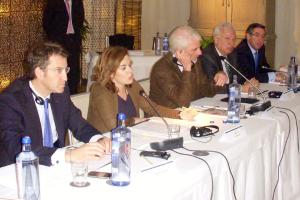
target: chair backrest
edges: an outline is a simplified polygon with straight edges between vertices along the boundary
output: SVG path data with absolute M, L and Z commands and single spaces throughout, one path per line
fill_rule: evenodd
M 129 35 L 125 34 L 117 34 L 109 36 L 109 45 L 112 46 L 121 46 L 127 48 L 129 50 L 133 50 L 134 48 L 134 36 Z
M 90 93 L 88 92 L 84 92 L 86 93 L 81 93 L 73 95 L 71 95 L 71 99 L 74 104 L 77 108 L 81 110 L 82 114 L 82 116 L 85 120 L 87 117 L 87 116 L 89 104 Z
M 87 119 L 87 116 L 89 104 L 90 93 L 88 92 L 84 93 L 83 93 L 72 95 L 71 96 L 71 100 L 76 107 L 81 110 L 82 116 L 85 119 Z M 66 145 L 73 145 L 79 142 L 73 135 L 71 131 L 69 129 L 68 131 L 68 140 Z
M 87 75 L 87 83 L 86 92 L 89 92 L 90 86 L 91 86 L 93 82 L 92 77 L 94 67 L 96 66 L 101 56 L 100 53 L 92 51 L 89 51 L 86 55 L 85 57 L 87 65 L 88 70 Z

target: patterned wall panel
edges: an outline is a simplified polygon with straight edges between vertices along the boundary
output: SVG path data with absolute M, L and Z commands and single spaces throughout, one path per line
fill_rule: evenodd
M 43 39 L 42 20 L 42 15 L 45 0 L 0 0 L 0 70 L 0 91 L 16 78 L 23 75 L 23 62 L 26 51 L 31 44 Z M 116 33 L 116 16 L 115 18 L 116 4 L 117 0 L 84 0 L 85 14 L 90 27 L 90 34 L 87 35 L 87 39 L 83 42 L 82 67 L 82 78 L 86 78 L 87 70 L 87 65 L 85 61 L 85 53 L 89 51 L 97 51 L 101 52 L 105 46 L 105 37 Z M 129 12 L 124 12 L 125 14 L 122 19 L 129 19 Z M 136 37 L 137 43 L 136 47 L 139 47 L 140 40 L 140 36 Z M 129 34 L 133 33 L 131 28 L 129 26 L 131 33 L 124 29 L 125 33 Z M 121 9 L 123 9 L 127 7 L 124 3 Z M 138 19 L 140 20 L 140 15 Z
M 105 38 L 106 36 L 114 34 L 115 30 L 115 8 L 116 0 L 84 0 L 85 13 L 85 17 L 89 24 L 91 29 L 90 34 L 88 34 L 87 40 L 83 42 L 84 53 L 82 55 L 82 77 L 85 78 L 87 77 L 87 68 L 84 57 L 85 53 L 89 51 L 96 51 L 101 52 L 105 47 Z
M 142 4 L 142 0 L 118 0 L 117 7 L 116 31 L 118 33 L 126 33 L 126 34 L 134 36 L 134 48 L 137 49 L 141 49 L 141 20 Z
M 7 86 L 14 79 L 23 75 L 23 66 L 24 56 L 26 51 L 30 45 L 34 42 L 42 40 L 43 33 L 41 24 L 42 14 L 42 9 L 44 5 L 44 1 L 38 0 L 0 0 L 0 42 L 1 46 L 0 51 L 0 90 Z

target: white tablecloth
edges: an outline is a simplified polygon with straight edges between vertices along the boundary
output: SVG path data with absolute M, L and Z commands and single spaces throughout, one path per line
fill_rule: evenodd
M 223 124 L 223 117 L 202 116 L 198 122 L 190 122 L 168 119 L 169 123 L 181 123 L 181 134 L 184 138 L 184 146 L 189 149 L 200 150 L 210 150 L 222 152 L 228 159 L 235 181 L 235 191 L 237 199 L 248 200 L 261 200 L 272 199 L 272 195 L 277 179 L 278 165 L 281 158 L 285 143 L 287 141 L 285 150 L 279 172 L 280 178 L 275 194 L 275 199 L 282 200 L 291 200 L 300 199 L 300 170 L 299 155 L 297 151 L 297 139 L 295 123 L 291 115 L 291 124 L 289 128 L 289 119 L 276 108 L 241 120 L 240 124 Z M 202 161 L 192 157 L 180 155 L 170 151 L 171 157 L 168 161 L 154 158 L 145 159 L 139 156 L 139 150 L 149 149 L 149 143 L 167 138 L 166 129 L 159 118 L 152 118 L 151 120 L 132 128 L 132 173 L 130 186 L 118 187 L 112 186 L 105 180 L 89 178 L 90 186 L 85 188 L 75 188 L 70 186 L 71 179 L 70 166 L 54 167 L 40 166 L 41 193 L 43 200 L 54 199 L 136 199 L 171 199 L 202 200 L 210 199 L 211 192 L 211 179 L 207 165 Z M 233 183 L 225 159 L 217 153 L 211 152 L 209 156 L 201 157 L 207 161 L 212 170 L 213 178 L 213 199 L 228 200 L 234 199 L 232 187 Z M 16 184 L 14 164 L 0 169 L 0 198 L 9 197 L 16 197 Z M 189 128 L 193 125 L 207 125 L 208 123 L 218 125 L 220 130 L 210 142 L 204 143 L 209 138 L 199 138 L 198 141 L 192 140 L 189 134 Z M 299 93 L 294 98 L 283 103 L 279 100 L 272 100 L 273 105 L 289 106 L 299 115 Z M 176 150 L 181 153 L 192 154 L 184 149 Z M 241 127 L 229 133 L 225 132 L 241 125 Z M 165 163 L 165 165 L 144 171 L 147 169 Z M 109 166 L 107 166 L 100 170 L 109 170 Z

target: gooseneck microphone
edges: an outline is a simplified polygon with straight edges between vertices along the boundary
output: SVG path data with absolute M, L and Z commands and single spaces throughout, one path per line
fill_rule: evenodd
M 166 125 L 168 133 L 168 139 L 161 142 L 156 142 L 150 143 L 150 147 L 154 150 L 161 151 L 171 150 L 173 149 L 182 148 L 183 146 L 183 139 L 182 137 L 176 138 L 171 138 L 171 131 L 169 125 L 165 119 L 164 119 L 153 105 L 149 99 L 148 95 L 143 91 L 145 90 L 140 90 L 139 93 L 147 102 L 159 118 L 161 118 L 165 125 Z
M 166 126 L 167 127 L 168 137 L 171 138 L 171 130 L 169 125 L 165 119 L 160 114 L 152 104 L 149 100 L 148 97 L 148 95 L 143 91 L 145 90 L 140 90 L 139 94 L 144 97 L 144 98 L 148 103 L 151 107 L 154 112 L 155 112 L 158 117 L 160 117 Z
M 238 70 L 231 64 L 228 61 L 225 56 L 220 56 L 221 61 L 222 60 L 233 69 L 240 75 L 249 83 L 250 83 L 252 87 L 253 87 L 262 95 L 263 101 L 264 102 L 260 103 L 254 105 L 250 107 L 250 109 L 253 113 L 266 110 L 267 109 L 270 107 L 271 107 L 271 102 L 266 100 L 266 98 L 263 92 L 257 87 L 247 78 Z
M 262 66 L 260 67 L 267 70 L 269 70 L 271 72 L 278 72 L 288 74 L 286 73 L 288 72 L 279 70 L 268 68 L 270 67 Z

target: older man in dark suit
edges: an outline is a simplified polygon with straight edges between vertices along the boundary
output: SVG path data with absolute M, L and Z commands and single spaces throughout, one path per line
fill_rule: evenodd
M 67 66 L 67 54 L 60 45 L 52 43 L 43 43 L 32 49 L 28 55 L 28 75 L 15 81 L 4 91 L 0 95 L 0 167 L 10 164 L 15 162 L 15 157 L 21 150 L 21 138 L 26 135 L 31 137 L 32 141 L 32 149 L 40 159 L 40 163 L 46 165 L 53 165 L 72 161 L 77 162 L 100 159 L 104 154 L 110 152 L 110 140 L 102 136 L 101 133 L 90 125 L 82 118 L 80 110 L 75 107 L 71 101 L 69 96 L 68 87 L 65 87 L 69 70 Z M 63 148 L 68 128 L 72 131 L 76 139 L 87 143 L 79 148 L 71 150 L 61 149 Z
M 237 64 L 237 55 L 235 51 L 234 52 L 235 47 L 236 35 L 235 31 L 232 25 L 228 22 L 224 22 L 216 26 L 213 31 L 213 36 L 214 42 L 204 49 L 201 57 L 201 61 L 203 69 L 208 76 L 210 80 L 214 80 L 217 85 L 222 86 L 226 84 L 232 83 L 233 79 L 233 75 L 237 75 L 239 83 L 244 83 L 244 78 L 237 73 L 234 69 L 221 59 L 221 57 L 226 58 L 228 62 L 232 65 L 237 69 L 240 70 Z M 246 93 L 251 85 L 246 82 L 242 87 L 243 92 L 244 90 Z M 258 85 L 258 81 L 254 79 L 250 80 L 254 85 Z
M 70 68 L 70 73 L 68 73 L 68 83 L 70 90 L 71 95 L 77 92 L 78 85 L 80 81 L 80 57 L 82 40 L 81 35 L 81 30 L 83 26 L 84 20 L 84 9 L 82 0 L 48 0 L 44 11 L 43 18 L 43 27 L 46 34 L 48 40 L 60 43 L 70 54 L 68 58 L 68 65 Z

